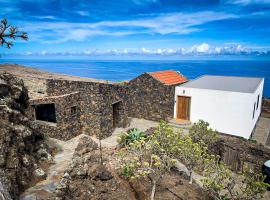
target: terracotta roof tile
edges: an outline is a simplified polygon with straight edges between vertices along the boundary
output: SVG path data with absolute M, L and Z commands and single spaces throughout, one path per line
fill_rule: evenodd
M 171 70 L 164 70 L 166 71 L 151 72 L 147 73 L 149 74 L 156 79 L 163 83 L 167 85 L 171 85 L 180 84 L 188 81 L 188 79 L 181 74 L 175 71 Z

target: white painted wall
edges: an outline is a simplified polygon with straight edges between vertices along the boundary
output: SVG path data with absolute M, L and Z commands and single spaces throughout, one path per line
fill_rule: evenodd
M 177 96 L 187 96 L 191 97 L 190 110 L 190 122 L 196 122 L 201 119 L 205 121 L 209 122 L 210 126 L 220 132 L 224 133 L 243 137 L 247 139 L 249 138 L 261 112 L 261 108 L 263 88 L 264 81 L 263 80 L 257 89 L 254 93 L 245 93 L 225 91 L 193 88 L 188 88 L 184 86 L 177 86 L 175 90 L 175 97 L 174 116 L 176 119 L 176 100 Z M 254 103 L 257 102 L 257 96 L 260 94 L 258 109 L 255 108 L 254 119 L 253 114 Z

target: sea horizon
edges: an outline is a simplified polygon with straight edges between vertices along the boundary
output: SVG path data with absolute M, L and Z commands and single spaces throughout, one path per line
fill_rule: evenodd
M 189 79 L 191 80 L 206 74 L 211 75 L 233 76 L 256 77 L 261 77 L 265 79 L 263 96 L 270 98 L 270 60 L 222 60 L 216 59 L 208 60 L 203 60 L 196 59 L 190 60 L 136 60 L 138 59 L 130 60 L 102 59 L 98 60 L 76 57 L 70 58 L 0 58 L 0 63 L 18 64 L 51 72 L 76 76 L 107 80 L 116 82 L 130 80 L 145 72 L 168 70 L 170 69 L 178 71 Z

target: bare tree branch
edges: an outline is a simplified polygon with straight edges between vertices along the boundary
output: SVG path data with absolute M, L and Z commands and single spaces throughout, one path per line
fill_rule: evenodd
M 16 40 L 18 38 L 24 40 L 28 40 L 28 36 L 26 32 L 21 31 L 15 26 L 9 25 L 7 19 L 2 19 L 0 23 L 0 44 L 1 46 L 5 46 L 7 48 L 11 48 L 13 45 L 13 41 L 11 40 Z

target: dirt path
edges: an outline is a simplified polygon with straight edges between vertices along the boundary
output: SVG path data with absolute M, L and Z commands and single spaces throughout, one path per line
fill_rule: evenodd
M 82 134 L 72 139 L 67 141 L 63 141 L 55 139 L 51 139 L 60 150 L 55 156 L 54 159 L 54 164 L 50 166 L 49 170 L 48 168 L 47 176 L 46 180 L 44 180 L 38 183 L 34 186 L 30 188 L 27 189 L 20 197 L 21 200 L 29 200 L 44 199 L 50 196 L 50 192 L 51 194 L 56 188 L 58 182 L 61 178 L 63 175 L 65 170 L 69 165 L 71 163 L 72 159 L 75 149 L 78 145 L 79 139 L 85 135 Z

